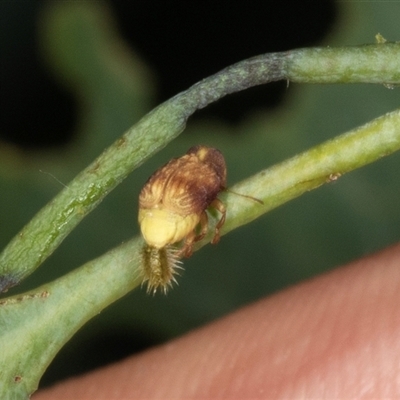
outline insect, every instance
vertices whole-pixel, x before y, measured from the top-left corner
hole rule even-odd
[[[188,257],[192,255],[194,244],[204,238],[208,230],[208,217],[206,212],[207,208],[212,207],[219,211],[221,216],[214,229],[214,235],[210,243],[214,244],[219,241],[221,228],[225,222],[226,214],[226,207],[217,197],[220,192],[226,190],[226,166],[224,158],[221,152],[214,148],[199,145],[191,148],[182,157],[173,159],[155,172],[145,184],[139,196],[139,213],[138,218],[142,234],[145,240],[146,244],[142,252],[142,262],[143,282],[148,282],[147,291],[155,293],[159,287],[166,293],[169,286],[176,281],[174,275],[178,274],[177,269],[182,269],[180,260],[182,256]],[[261,200],[245,195],[239,195],[263,204]],[[178,248],[171,246],[179,242],[183,243]]]
[[[207,207],[213,207],[221,213],[221,217],[215,227],[214,235],[211,243],[216,244],[220,238],[220,230],[225,221],[226,209],[224,205],[217,197],[220,192],[226,188],[226,166],[224,158],[221,152],[214,148],[199,145],[191,148],[182,157],[173,159],[154,173],[145,184],[139,195],[139,213],[138,218],[142,234],[148,246],[143,252],[144,274],[144,280],[148,282],[148,291],[155,290],[160,287],[166,288],[174,278],[176,262],[181,256],[190,257],[193,251],[193,245],[204,238],[208,230],[208,219],[206,211]],[[172,250],[169,246],[182,241],[182,247]]]

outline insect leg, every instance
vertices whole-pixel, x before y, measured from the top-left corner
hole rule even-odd
[[[222,215],[215,228],[215,233],[213,238],[211,241],[212,244],[215,244],[219,242],[220,238],[220,230],[224,223],[225,223],[226,215],[226,208],[224,204],[217,198],[213,200],[213,201],[210,205],[210,207],[212,207],[218,210]]]
[[[182,246],[177,252],[176,254],[178,258],[182,257],[183,256],[187,258],[191,256],[193,252],[193,245],[195,241],[196,236],[195,231],[191,231],[186,237]]]
[[[194,239],[194,243],[199,241],[203,239],[206,234],[208,230],[208,217],[206,212],[204,211],[201,215],[199,225],[200,223],[200,232]]]
[[[178,250],[178,256],[184,256],[187,258],[191,256],[193,252],[193,244],[203,239],[207,232],[208,228],[208,218],[206,212],[203,212],[201,215],[199,225],[200,223],[200,232],[197,236],[195,230],[194,230],[188,234],[184,240],[184,243],[181,249]]]

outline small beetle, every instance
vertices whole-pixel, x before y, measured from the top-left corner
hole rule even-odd
[[[218,243],[220,236],[220,229],[225,222],[226,210],[224,205],[217,197],[220,192],[226,188],[226,166],[224,158],[221,152],[214,148],[198,145],[189,149],[186,154],[179,158],[173,159],[154,173],[148,180],[142,190],[139,197],[139,214],[138,218],[142,234],[148,245],[154,249],[161,249],[178,242],[183,241],[183,246],[176,252],[176,257],[184,256],[190,257],[193,250],[193,245],[206,235],[208,228],[208,218],[206,212],[207,207],[215,207],[222,215],[215,228],[215,233],[211,243]],[[195,230],[200,223],[199,234]]]

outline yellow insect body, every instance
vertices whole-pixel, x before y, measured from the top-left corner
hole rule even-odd
[[[184,238],[197,226],[200,221],[200,217],[195,214],[191,214],[184,216],[169,211],[162,208],[155,208],[153,209],[141,209],[139,212],[139,221],[143,237],[149,246],[159,249],[163,248],[169,244],[179,242]]]

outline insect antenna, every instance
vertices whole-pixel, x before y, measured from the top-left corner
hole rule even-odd
[[[262,205],[264,205],[264,202],[261,200],[252,196],[247,195],[235,192],[227,188],[223,189],[227,192],[243,197],[256,202]]]

